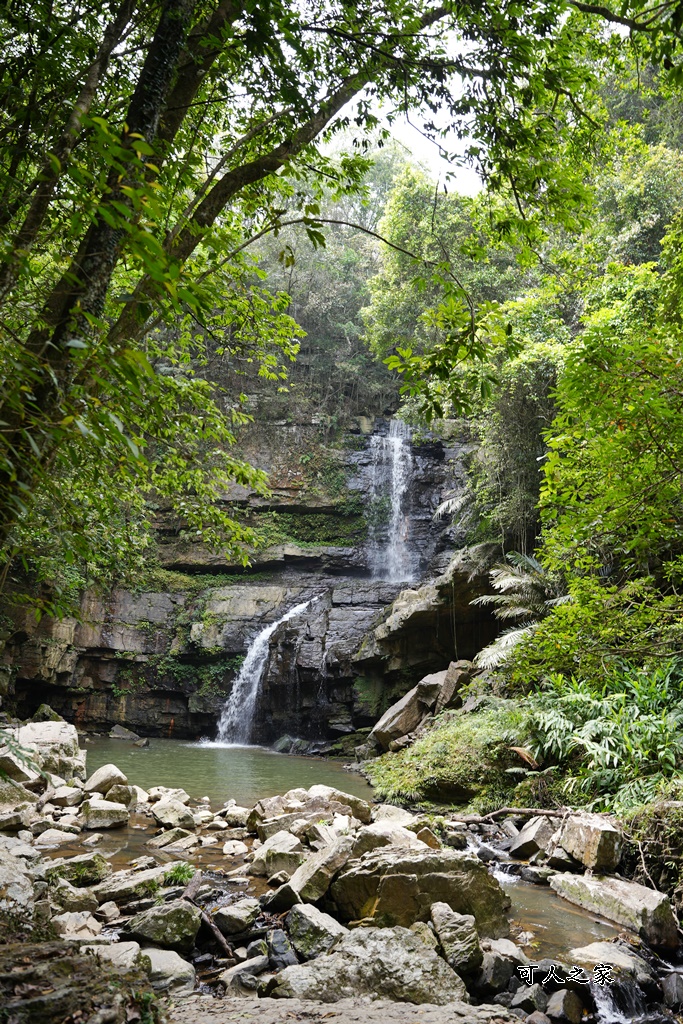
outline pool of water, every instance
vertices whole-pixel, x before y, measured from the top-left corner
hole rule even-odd
[[[566,901],[548,886],[541,886],[497,874],[499,880],[513,903],[509,914],[512,924],[521,930],[522,934],[516,938],[530,958],[547,958],[566,961],[569,950],[600,941],[610,941],[618,934],[627,930]]]
[[[85,743],[88,776],[103,764],[113,763],[125,773],[130,783],[148,789],[157,785],[183,788],[193,799],[208,795],[214,808],[219,809],[228,799],[235,799],[239,805],[252,806],[261,798],[283,793],[295,787],[308,788],[315,784],[325,784],[369,800],[374,792],[371,787],[360,775],[346,771],[339,761],[279,754],[266,748],[193,743],[181,740],[150,738],[148,748],[137,748],[127,741],[104,738],[95,738]]]

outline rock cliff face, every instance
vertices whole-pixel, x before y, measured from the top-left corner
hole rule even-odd
[[[451,557],[459,539],[446,524],[434,521],[433,512],[440,499],[464,486],[463,446],[435,441],[410,446],[410,479],[401,500],[401,542],[407,546],[417,579],[404,583],[373,578],[389,530],[391,494],[378,493],[373,434],[347,434],[319,469],[308,467],[317,457],[304,428],[283,428],[284,441],[258,435],[245,455],[271,472],[272,496],[267,502],[245,492],[228,495],[273,541],[254,555],[250,572],[238,574],[225,558],[183,538],[180,524],[160,519],[159,559],[169,572],[157,574],[173,587],[136,593],[118,590],[105,598],[86,593],[78,619],[36,623],[13,612],[14,628],[5,645],[3,686],[6,700],[27,716],[43,701],[85,730],[102,731],[122,723],[144,735],[211,736],[245,654],[257,633],[296,605],[310,600],[305,613],[277,628],[270,639],[270,655],[260,684],[252,740],[269,743],[285,733],[311,740],[330,740],[372,725],[387,706],[427,672],[445,668],[453,658],[472,657],[496,632],[487,611],[470,607],[469,601],[483,590],[484,577],[469,578],[471,566]],[[387,421],[376,422],[374,438],[387,432]]]

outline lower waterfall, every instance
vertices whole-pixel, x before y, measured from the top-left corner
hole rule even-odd
[[[283,616],[260,631],[252,642],[227,700],[224,706],[218,723],[217,742],[229,744],[246,745],[250,743],[253,730],[253,720],[261,682],[269,659],[269,640],[279,626],[300,614],[312,603],[311,599],[292,608]]]

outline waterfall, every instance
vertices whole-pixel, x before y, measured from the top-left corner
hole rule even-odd
[[[404,501],[412,476],[412,457],[410,445],[411,430],[401,420],[391,419],[388,436],[374,435],[371,440],[371,450],[373,457],[371,494],[375,511],[375,523],[370,531],[369,558],[373,578],[381,579],[390,582],[409,582],[415,578],[414,559],[408,545],[409,520],[404,510]]]
[[[261,682],[268,663],[270,651],[269,642],[271,637],[282,624],[299,615],[312,603],[312,599],[293,607],[281,618],[267,626],[257,634],[250,646],[219,719],[217,741],[225,744],[248,745],[252,737],[254,715]]]

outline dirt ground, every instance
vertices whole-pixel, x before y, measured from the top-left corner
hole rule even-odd
[[[458,1003],[445,1006],[408,1004],[383,1001],[345,1000],[333,1004],[291,999],[224,998],[220,999],[204,996],[193,996],[177,1002],[170,1014],[170,1024],[265,1024],[384,1024],[489,1024],[518,1024],[520,1019],[502,1008],[468,1006]]]

